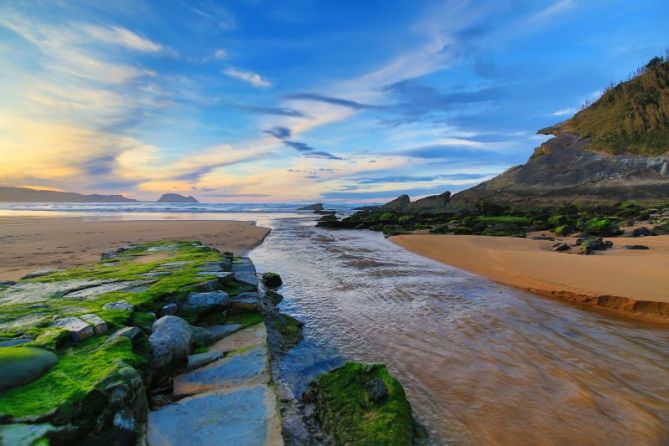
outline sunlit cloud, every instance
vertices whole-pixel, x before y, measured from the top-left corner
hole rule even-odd
[[[268,88],[272,86],[272,84],[261,76],[262,75],[253,72],[240,70],[233,67],[229,67],[223,70],[224,74],[230,77],[241,80],[255,87],[264,88]]]

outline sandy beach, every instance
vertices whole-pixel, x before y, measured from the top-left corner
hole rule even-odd
[[[28,273],[43,268],[63,268],[98,261],[102,252],[128,244],[168,239],[185,240],[197,240],[218,249],[241,254],[258,245],[269,232],[269,228],[259,227],[251,222],[193,220],[189,221],[85,221],[80,217],[41,218],[3,217],[0,221],[0,280],[16,280]]]
[[[587,256],[576,254],[577,249],[572,249],[573,253],[561,253],[550,251],[553,241],[503,237],[416,234],[391,237],[391,241],[408,250],[424,256],[488,278],[501,283],[546,296],[564,299],[571,302],[641,319],[663,322],[669,322],[669,236],[634,238],[620,237],[610,238],[614,243],[613,249]],[[641,243],[651,248],[645,251],[627,250],[622,246]],[[565,237],[565,242],[572,243],[574,239]]]

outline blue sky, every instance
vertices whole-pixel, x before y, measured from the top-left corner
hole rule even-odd
[[[607,85],[624,79],[649,60],[669,49],[669,3],[662,1],[575,0],[421,1],[215,0],[131,1],[98,2],[9,0],[0,5],[0,165],[0,180],[3,184],[100,193],[119,193],[150,200],[165,192],[192,194],[204,201],[381,201],[406,193],[414,197],[470,187],[524,161],[545,138],[535,131],[570,117],[586,101],[595,100]]]

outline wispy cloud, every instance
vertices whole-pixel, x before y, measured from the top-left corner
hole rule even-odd
[[[253,72],[240,70],[233,67],[229,67],[223,70],[223,74],[232,78],[238,79],[243,81],[255,87],[262,88],[268,88],[272,86],[271,82],[265,79],[259,74]]]
[[[144,52],[158,52],[166,50],[163,46],[137,34],[123,27],[116,26],[81,25],[81,29],[91,38],[108,44],[117,45],[133,50]]]
[[[577,110],[576,108],[564,108],[551,113],[551,115],[559,117],[565,116],[569,116],[574,114],[578,111]]]
[[[213,55],[214,59],[218,60],[222,60],[227,58],[228,56],[228,54],[226,50],[221,48],[215,50]]]

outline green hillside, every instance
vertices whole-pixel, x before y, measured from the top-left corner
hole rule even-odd
[[[592,137],[592,143],[587,149],[615,154],[628,153],[650,156],[669,153],[669,56],[663,58],[655,57],[631,79],[608,89],[599,100],[579,112],[570,119],[553,127],[541,131],[542,133],[557,134],[565,132],[574,133],[582,137]]]

